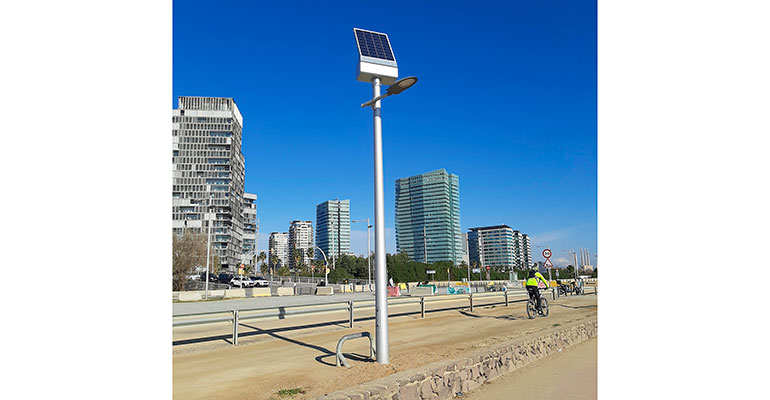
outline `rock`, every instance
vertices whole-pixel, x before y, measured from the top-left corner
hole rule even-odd
[[[407,385],[400,389],[401,400],[420,400],[418,385],[417,383],[413,383]]]
[[[480,385],[472,380],[468,380],[463,382],[462,392],[466,393],[476,388]]]
[[[421,398],[424,399],[429,399],[433,393],[433,389],[431,384],[431,380],[425,380],[425,381],[421,383],[419,393]]]

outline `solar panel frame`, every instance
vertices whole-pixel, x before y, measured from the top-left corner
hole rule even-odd
[[[383,33],[366,30],[358,28],[354,28],[355,35],[360,57],[365,57],[369,59],[377,60],[390,63],[396,63],[396,60],[390,44],[388,35]]]

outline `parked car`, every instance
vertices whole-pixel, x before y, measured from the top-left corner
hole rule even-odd
[[[209,282],[217,282],[218,280],[217,274],[209,273]],[[206,280],[206,272],[202,272],[201,274],[200,272],[200,276],[199,280],[203,282],[207,281]]]
[[[196,274],[192,274],[187,276],[187,279],[193,281],[197,281],[201,280],[200,276]]]
[[[242,288],[246,288],[253,287],[255,283],[255,282],[245,276],[243,276],[239,275],[234,277],[229,281],[230,286]]]
[[[262,277],[258,277],[254,276],[249,278],[254,282],[254,286],[261,287],[269,287],[270,283],[269,281]]]
[[[220,273],[218,277],[218,282],[221,283],[225,284],[229,284],[232,279],[233,279],[233,275],[232,274],[224,273]]]

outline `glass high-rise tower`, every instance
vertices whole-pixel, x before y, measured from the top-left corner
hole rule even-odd
[[[439,261],[450,261],[458,265],[463,259],[462,233],[460,227],[459,188],[459,176],[448,173],[444,168],[423,174],[396,180],[396,205],[395,209],[396,227],[396,247],[398,252],[406,252],[414,261],[431,263]]]
[[[350,251],[350,204],[349,200],[329,200],[317,205],[316,210],[316,245],[321,248],[328,258],[334,256],[347,255]],[[324,259],[321,254],[316,248],[315,255],[316,259]]]

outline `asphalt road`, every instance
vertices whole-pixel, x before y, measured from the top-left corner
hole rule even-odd
[[[174,316],[181,314],[210,312],[229,311],[236,309],[245,309],[267,307],[282,307],[300,305],[310,305],[337,302],[373,300],[375,299],[374,293],[341,293],[336,295],[326,296],[305,295],[299,296],[282,296],[260,297],[244,299],[235,299],[177,303],[173,303],[172,312]],[[512,289],[508,292],[512,295],[524,293],[525,289]],[[468,295],[456,295],[466,299]]]

